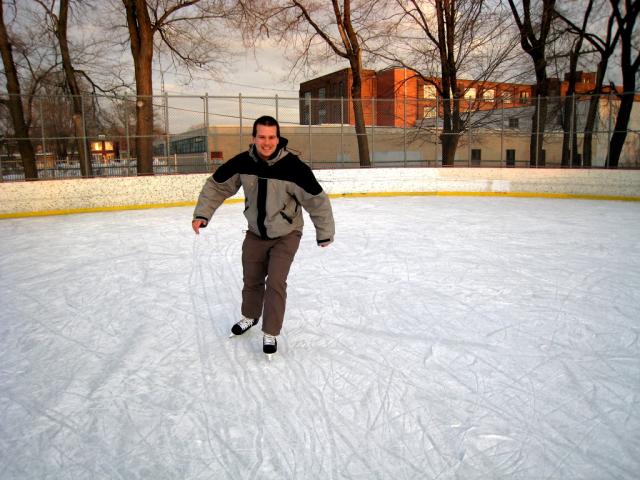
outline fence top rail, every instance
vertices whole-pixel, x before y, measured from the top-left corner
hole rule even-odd
[[[76,96],[100,98],[116,100],[132,100],[143,98],[171,98],[223,100],[227,99],[236,101],[240,98],[244,100],[271,100],[276,99],[286,101],[303,101],[309,99],[301,96],[282,96],[277,94],[269,96],[244,95],[240,93],[236,95],[211,95],[206,92],[199,94],[170,93],[166,92],[149,95],[139,95],[134,93],[126,94],[107,94],[86,92],[79,95],[63,94],[56,95],[48,94],[21,94],[20,96],[36,99],[49,99],[53,97],[60,97],[71,98]],[[474,98],[459,97],[448,100],[465,102],[472,101],[489,103],[493,102],[518,103],[521,99],[514,97],[508,97],[496,96],[492,98],[472,97]],[[577,93],[572,94],[577,98],[604,97],[620,97],[629,95],[640,96],[640,91],[633,92],[612,92]],[[333,101],[348,100],[348,97],[310,97],[311,101]],[[414,97],[406,96],[407,100],[434,101],[443,97]],[[361,100],[372,101],[393,101],[393,98],[365,97]],[[548,95],[546,99],[559,99],[571,97],[571,95]],[[16,95],[0,91],[0,98],[6,98]],[[527,97],[526,101],[531,102],[535,97]]]

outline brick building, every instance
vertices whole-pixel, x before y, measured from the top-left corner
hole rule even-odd
[[[434,77],[425,81],[412,70],[395,67],[379,71],[363,70],[362,99],[366,125],[398,127],[407,126],[416,126],[428,118],[442,117],[442,99],[438,98],[436,86],[441,80]],[[305,125],[334,124],[355,124],[351,101],[352,71],[347,68],[304,82],[300,84],[300,123]],[[484,81],[458,80],[461,113],[529,106],[534,95],[535,84],[504,83]],[[595,73],[578,72],[577,94],[592,92],[595,85]],[[551,79],[550,97],[561,97],[567,94],[568,82],[566,78],[562,83],[557,79]]]

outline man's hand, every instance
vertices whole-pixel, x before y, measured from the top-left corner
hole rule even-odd
[[[206,227],[207,222],[204,220],[200,219],[196,219],[192,221],[192,229],[194,230],[195,234],[199,235],[199,231],[201,227],[202,228]]]

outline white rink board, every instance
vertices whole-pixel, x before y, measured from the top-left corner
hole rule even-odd
[[[325,190],[333,195],[384,193],[444,193],[517,194],[616,197],[640,200],[640,171],[554,169],[414,168],[374,168],[370,169],[316,170],[316,175]],[[209,174],[165,176],[101,178],[27,182],[0,182],[0,217],[24,214],[71,213],[79,211],[189,204],[195,201]],[[242,198],[242,190],[234,198]]]

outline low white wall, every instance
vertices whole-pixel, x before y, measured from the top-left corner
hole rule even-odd
[[[319,170],[314,173],[328,194],[341,195],[393,192],[446,194],[451,193],[559,195],[640,200],[640,171],[616,170],[522,169],[392,168],[376,168],[372,169]],[[196,200],[201,188],[209,174],[60,180],[29,182],[0,183],[0,218],[5,217],[123,208],[142,208],[159,205],[172,205],[191,204]],[[242,191],[235,197],[242,198]]]

